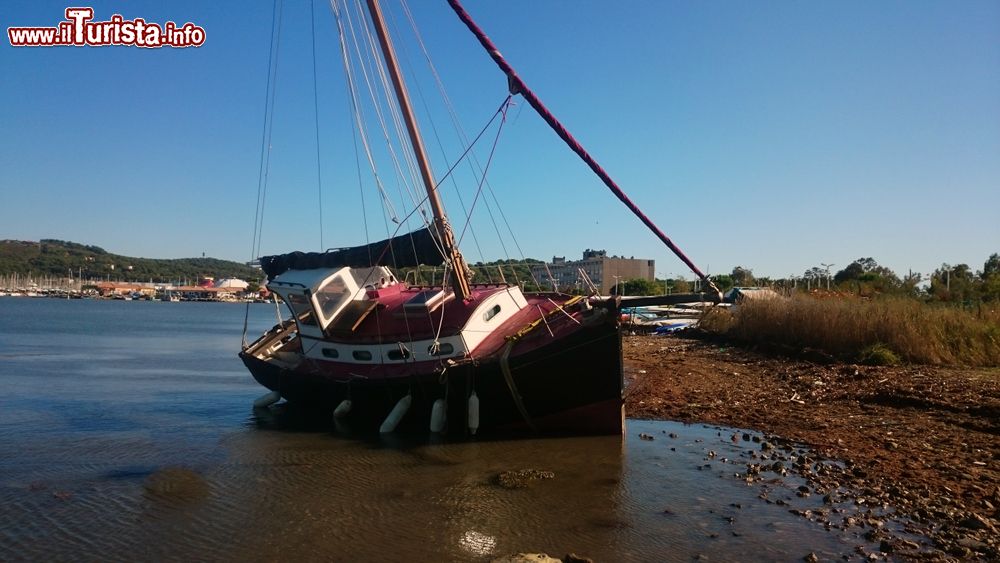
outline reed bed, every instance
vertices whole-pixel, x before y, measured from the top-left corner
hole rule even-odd
[[[866,299],[843,297],[821,299],[808,296],[748,300],[729,310],[713,308],[703,319],[700,326],[707,331],[741,342],[799,349],[815,349],[845,360],[876,364],[911,363],[981,367],[1000,366],[1000,305],[995,303],[968,309],[928,304],[913,299],[897,298]]]

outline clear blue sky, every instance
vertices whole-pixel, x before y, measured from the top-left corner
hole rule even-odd
[[[944,262],[967,263],[977,270],[1000,245],[1000,3],[990,1],[938,2],[640,2],[467,0],[467,8],[526,81],[650,217],[701,266],[719,274],[743,264],[761,275],[786,276],[826,262],[839,269],[857,257],[870,256],[897,271],[929,272]],[[101,21],[116,13],[157,23],[190,21],[206,28],[207,42],[198,49],[78,48],[12,48],[4,36],[0,49],[0,239],[57,238],[98,245],[120,254],[165,258],[202,255],[246,261],[251,251],[271,21],[271,1],[90,2]],[[657,259],[657,272],[690,275],[522,102],[510,112],[489,176],[526,256],[546,259],[600,247],[614,254]],[[318,250],[320,242],[308,0],[286,0],[281,40],[271,168],[262,251]],[[325,247],[364,243],[350,122],[335,29],[327,2],[316,1]],[[505,79],[442,0],[410,0],[412,10],[467,133],[478,131],[505,95]],[[438,176],[447,168],[429,125],[433,121],[451,161],[462,151],[410,32],[399,46],[429,110],[416,103]],[[0,3],[1,26],[51,26],[63,19],[64,2],[9,0]],[[482,250],[462,244],[469,261],[506,257],[481,204],[473,220]],[[365,194],[372,241],[386,235],[370,180]],[[444,188],[446,205],[459,229],[464,221],[451,184]],[[397,27],[409,32],[397,0],[385,0]],[[467,203],[475,193],[475,179],[467,173],[460,180]],[[495,128],[475,153],[485,162]],[[379,167],[391,179],[391,165],[385,160]]]

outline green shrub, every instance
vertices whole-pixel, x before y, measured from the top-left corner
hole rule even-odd
[[[860,352],[857,358],[857,362],[861,364],[875,366],[894,366],[900,364],[900,358],[891,349],[880,343],[876,343],[865,348]]]

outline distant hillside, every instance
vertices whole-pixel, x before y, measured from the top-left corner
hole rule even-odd
[[[37,242],[9,240],[0,240],[0,275],[19,274],[23,275],[63,277],[72,272],[75,278],[81,270],[85,279],[110,277],[119,280],[165,282],[185,279],[194,280],[201,277],[212,276],[216,278],[235,277],[250,280],[258,280],[263,276],[260,271],[237,262],[208,258],[162,259],[138,258],[112,254],[99,247],[52,239],[44,239]]]

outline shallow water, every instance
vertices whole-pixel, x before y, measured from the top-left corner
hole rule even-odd
[[[797,561],[810,552],[831,560],[852,551],[859,539],[832,532],[788,512],[790,506],[812,507],[821,501],[794,498],[795,481],[769,484],[771,498],[788,498],[788,507],[763,502],[759,485],[749,486],[734,476],[739,464],[720,460],[743,460],[755,444],[730,440],[733,430],[630,419],[625,437],[590,437],[436,443],[429,438],[405,440],[340,432],[329,420],[280,409],[253,413],[250,402],[263,392],[237,360],[245,305],[213,303],[174,303],[0,298],[0,560],[365,560],[476,561],[516,552],[576,553],[600,561],[684,561],[700,555],[716,560]],[[556,477],[510,491],[493,484],[498,472],[525,468],[553,471]],[[252,305],[250,319],[251,338],[275,322],[274,306]]]

